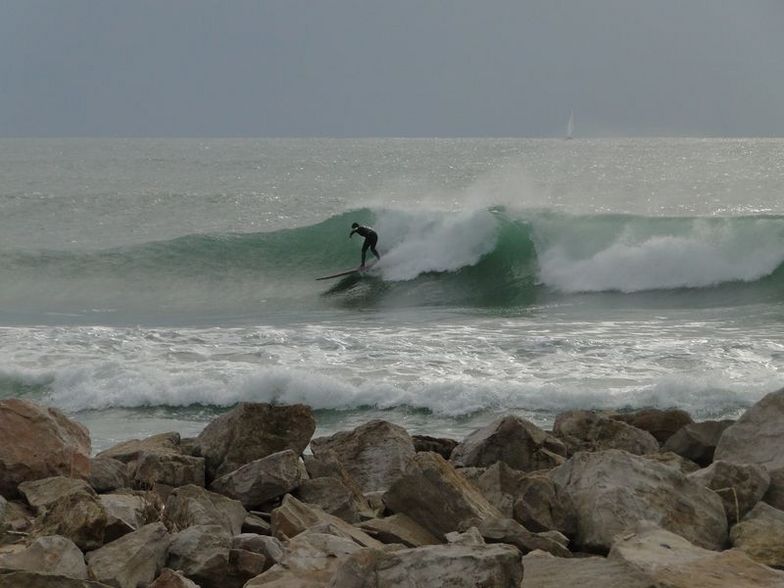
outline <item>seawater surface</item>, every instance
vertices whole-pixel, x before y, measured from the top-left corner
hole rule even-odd
[[[3,139],[0,144],[0,397],[23,397],[60,407],[90,428],[96,451],[120,440],[170,430],[196,435],[207,421],[238,401],[304,402],[316,408],[320,435],[383,417],[425,434],[461,436],[500,413],[515,412],[547,427],[558,412],[573,408],[631,409],[648,406],[685,408],[697,418],[733,417],[784,380],[784,139],[646,139],[562,140],[487,139],[237,140]],[[372,224],[380,234],[381,261],[369,275],[317,282],[315,277],[358,265],[361,239],[348,240],[351,222]]]

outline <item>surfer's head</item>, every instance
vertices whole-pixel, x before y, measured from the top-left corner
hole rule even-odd
[[[354,229],[358,228],[360,225],[358,223],[354,222],[353,224],[352,222],[351,228]]]

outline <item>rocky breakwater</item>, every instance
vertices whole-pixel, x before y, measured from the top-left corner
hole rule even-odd
[[[498,587],[729,587],[784,586],[784,516],[780,484],[784,438],[784,392],[770,393],[735,423],[695,423],[684,412],[648,410],[623,414],[572,411],[559,415],[551,432],[513,414],[497,419],[460,440],[412,437],[405,429],[385,421],[371,421],[353,430],[312,440],[316,420],[308,407],[242,403],[210,423],[196,439],[183,439],[175,432],[122,443],[90,459],[87,432],[55,410],[16,400],[0,401],[0,587],[286,587],[364,588],[409,586]]]

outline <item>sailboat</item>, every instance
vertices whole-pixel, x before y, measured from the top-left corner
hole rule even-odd
[[[568,140],[568,139],[572,139],[574,134],[574,113],[575,112],[571,111],[567,127],[567,133],[565,138]]]

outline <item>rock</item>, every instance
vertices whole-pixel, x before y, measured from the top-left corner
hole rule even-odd
[[[667,451],[665,452],[660,452],[643,455],[646,459],[659,462],[659,463],[673,467],[685,475],[687,475],[700,469],[700,466],[694,462],[671,451]]]
[[[713,462],[716,446],[725,429],[732,425],[734,421],[730,420],[722,421],[705,421],[684,426],[666,441],[662,447],[662,451],[671,451],[704,467]]]
[[[732,527],[730,531],[730,539],[733,546],[740,549],[757,562],[770,566],[779,568],[784,567],[784,512],[761,502],[756,505],[744,518],[740,523]]]
[[[64,476],[85,479],[89,476],[91,446],[89,434],[85,427],[69,419],[57,409],[42,407],[24,400],[12,398],[0,401],[0,442],[0,494],[9,499],[17,496],[17,486],[22,482],[57,476]]]
[[[572,503],[568,497],[558,493],[555,484],[549,475],[540,472],[528,474],[517,487],[512,512],[512,518],[531,531],[536,532],[557,531],[569,536],[575,536],[577,529],[577,521]]]
[[[483,471],[479,477],[471,480],[484,497],[506,517],[512,517],[515,499],[524,485],[527,474],[522,471],[512,468],[504,463],[499,461]],[[468,480],[472,476],[466,476]]]
[[[271,527],[269,522],[263,518],[253,513],[249,513],[243,522],[241,529],[243,533],[251,533],[261,535],[271,535]]]
[[[478,529],[473,526],[461,533],[456,531],[447,533],[445,537],[448,544],[465,545],[486,545],[485,541]]]
[[[510,545],[470,545],[450,544],[407,549],[389,553],[367,550],[353,554],[340,564],[329,586],[345,588],[380,588],[390,586],[405,588],[432,586],[448,586],[452,588],[507,588],[520,585],[523,574],[519,551]]]
[[[166,502],[164,513],[164,522],[177,531],[196,525],[208,525],[215,524],[221,526],[232,536],[240,533],[247,514],[247,512],[240,502],[193,485],[189,485],[175,489],[170,495]]]
[[[0,568],[57,574],[79,579],[87,579],[87,569],[82,552],[71,540],[62,536],[54,535],[37,538],[29,545],[20,551],[14,553],[0,554]]]
[[[781,449],[784,442],[784,388],[775,392],[769,393],[745,412],[740,419],[725,430],[719,439],[714,459],[747,464],[753,463],[772,469],[784,467],[784,453]]]
[[[559,558],[542,551],[533,551],[522,558],[524,574],[521,588],[560,588],[572,586],[582,588],[651,588],[652,586],[647,576],[622,562],[609,560],[603,557],[584,557],[568,559]]]
[[[442,456],[445,460],[449,460],[452,452],[458,444],[457,440],[446,438],[438,438],[425,435],[413,435],[412,439],[414,446],[416,452],[435,452]]]
[[[361,546],[368,547],[381,548],[381,543],[372,538],[362,531],[339,518],[329,514],[317,507],[303,503],[290,495],[285,495],[281,505],[272,512],[271,522],[273,535],[282,540],[290,539],[311,528],[323,524],[330,524]]]
[[[526,471],[549,469],[561,464],[566,453],[566,449],[562,442],[528,421],[517,416],[505,416],[471,433],[453,450],[450,460],[456,467],[488,467],[500,461],[515,469]]]
[[[137,487],[146,488],[151,488],[158,484],[162,484],[174,488],[190,484],[203,487],[205,483],[205,462],[203,458],[171,453],[141,452],[137,459],[129,463],[129,473]]]
[[[403,428],[382,420],[373,420],[351,431],[343,431],[329,437],[314,438],[311,443],[311,449],[315,458],[319,459],[326,452],[331,450],[363,492],[369,492],[388,489],[400,476],[415,454],[414,446],[411,437]]]
[[[104,540],[110,542],[126,534],[137,530],[149,522],[146,516],[148,508],[144,498],[140,496],[125,494],[104,494],[99,497],[107,516],[107,522]]]
[[[200,588],[197,584],[193,582],[180,573],[168,568],[164,568],[154,582],[146,588]]]
[[[126,464],[118,460],[108,457],[96,458],[91,459],[91,467],[88,482],[93,489],[98,493],[105,493],[113,491],[120,488],[130,487],[131,479],[128,473]]]
[[[147,585],[155,579],[165,563],[170,537],[163,523],[152,523],[122,537],[86,555],[90,577],[118,588],[134,588]]]
[[[143,453],[183,455],[181,447],[181,438],[179,433],[175,432],[167,432],[140,439],[133,439],[125,441],[115,445],[108,449],[97,454],[96,459],[111,458],[127,464],[138,459]]]
[[[4,543],[4,533],[29,533],[32,531],[35,517],[27,505],[20,501],[6,501],[0,497],[0,544]],[[15,542],[14,538],[7,542]]]
[[[229,570],[229,551],[231,547],[232,539],[228,532],[222,527],[218,525],[196,525],[187,528],[174,535],[169,546],[167,563],[167,567],[181,571],[185,576],[194,581],[203,588],[221,588]]]
[[[106,584],[95,581],[66,577],[62,575],[28,571],[4,570],[0,569],[0,588],[111,588]]]
[[[388,544],[398,543],[403,544],[407,547],[419,547],[425,545],[441,544],[441,541],[409,517],[403,514],[395,514],[389,517],[371,519],[359,525],[362,529],[382,542]]]
[[[559,414],[556,418],[553,427],[554,434],[566,443],[570,455],[582,450],[595,451],[610,449],[620,449],[636,455],[642,455],[659,451],[659,443],[651,434],[619,420],[615,420],[592,411],[576,410]]]
[[[356,495],[347,487],[341,479],[330,477],[323,477],[311,480],[304,480],[299,486],[295,494],[301,501],[319,506],[323,510],[340,518],[350,523],[356,523],[361,519],[360,512],[367,512],[370,508],[363,496],[361,501],[357,499]]]
[[[261,554],[245,550],[233,548],[229,550],[229,558],[228,581],[219,585],[221,587],[234,585],[238,588],[242,588],[247,581],[261,574],[270,567],[266,562],[266,558]]]
[[[770,477],[765,469],[755,464],[738,464],[717,460],[708,467],[693,473],[687,477],[692,480],[701,484],[719,494],[723,501],[728,522],[732,524],[736,523],[761,500],[768,488],[770,481]]]
[[[668,409],[664,410],[649,408],[627,413],[617,413],[608,416],[613,419],[622,421],[634,427],[648,432],[662,445],[669,438],[684,426],[693,423],[691,416],[685,411],[678,409]]]
[[[641,520],[649,520],[701,546],[711,549],[721,549],[727,539],[727,522],[722,501],[716,493],[690,480],[673,468],[618,450],[607,450],[596,453],[579,452],[551,473],[559,495],[572,502],[577,520],[577,531],[574,539],[578,547],[585,550],[602,552],[609,549],[615,536]]]
[[[6,532],[7,524],[6,520],[8,515],[7,513],[9,509],[7,500],[0,495],[0,533]]]
[[[259,554],[265,556],[265,569],[282,560],[284,553],[284,549],[283,545],[277,538],[269,536],[262,536],[249,533],[243,533],[232,538],[232,549],[241,549]]]
[[[258,507],[295,489],[307,478],[307,473],[298,455],[291,450],[285,450],[251,462],[214,480],[210,487],[212,491],[238,500],[248,509]]]
[[[19,484],[18,489],[39,514],[35,524],[38,535],[62,535],[70,539],[82,550],[90,550],[101,546],[104,541],[104,534],[107,523],[107,515],[96,493],[84,480],[61,477],[54,477]]]
[[[651,586],[665,586],[669,588],[737,588],[741,586],[745,588],[784,586],[784,573],[778,572],[755,562],[739,550],[731,550],[718,553],[695,546],[681,537],[646,522],[616,540],[609,555],[610,560],[623,562],[649,578]]]
[[[502,543],[513,545],[524,554],[534,550],[542,550],[559,557],[570,557],[571,553],[561,542],[549,537],[532,533],[512,519],[500,517],[498,518],[486,519],[480,522],[477,529],[487,543]]]
[[[307,446],[315,429],[315,421],[310,407],[303,405],[278,406],[258,403],[240,403],[233,409],[210,422],[194,441],[194,449],[199,455],[205,458],[208,480],[219,477],[253,461],[266,457],[274,453],[290,449],[297,455],[301,454]]]
[[[780,468],[768,469],[770,479],[770,483],[767,491],[763,498],[763,500],[772,506],[780,510],[784,510],[784,467]]]
[[[443,539],[446,533],[466,528],[477,521],[492,517],[500,517],[501,513],[486,500],[476,488],[456,473],[455,469],[437,453],[417,453],[403,475],[384,495],[384,503],[393,513],[402,513],[407,515],[438,538]]]

